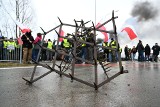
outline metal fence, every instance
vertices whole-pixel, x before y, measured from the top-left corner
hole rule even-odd
[[[7,46],[7,48],[5,48],[1,47],[0,50],[0,62],[17,62],[22,63],[22,46],[17,47]]]

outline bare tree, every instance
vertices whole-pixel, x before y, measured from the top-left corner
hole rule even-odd
[[[21,32],[20,32],[18,27],[17,26],[12,19],[17,20],[21,23],[30,28],[31,28],[31,24],[33,23],[33,17],[34,15],[33,10],[31,4],[31,0],[8,0],[8,3],[7,1],[6,3],[7,0],[1,0],[1,5],[4,5],[0,7],[4,8],[3,9],[5,16],[9,17],[10,20],[12,20],[12,21],[8,21],[9,20],[8,19],[4,17],[3,19],[3,23],[0,23],[0,25],[2,28],[1,30],[5,29],[5,33],[6,31],[11,34],[12,34],[12,37],[19,37],[21,34]],[[6,26],[7,24],[7,27],[4,27],[4,25]],[[5,3],[5,4],[3,3],[4,1]],[[8,20],[6,21],[4,20]]]

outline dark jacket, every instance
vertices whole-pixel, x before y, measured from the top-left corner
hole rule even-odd
[[[157,44],[157,46],[153,46],[152,48],[153,52],[153,55],[159,55],[160,48]]]
[[[129,52],[128,47],[125,47],[124,50],[125,55],[129,55]]]
[[[144,51],[144,47],[142,43],[138,43],[136,48],[138,52],[143,51]]]
[[[132,48],[131,53],[135,54],[137,52],[136,48]]]
[[[33,35],[32,37],[31,33],[27,33],[23,35],[22,36],[21,38],[23,42],[23,48],[29,48],[29,49],[33,47],[32,44],[34,40]],[[29,39],[30,40],[27,40],[27,36]]]
[[[42,43],[41,38],[42,40],[41,36],[37,36],[33,43],[34,45],[34,49],[39,49],[42,48],[38,45],[41,45],[41,41]]]
[[[150,55],[151,50],[149,45],[146,45],[145,48],[145,55]]]

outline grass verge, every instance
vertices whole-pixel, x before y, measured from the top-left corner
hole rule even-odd
[[[29,66],[33,66],[35,64],[22,64],[14,62],[0,62],[0,68],[11,67],[18,67]]]

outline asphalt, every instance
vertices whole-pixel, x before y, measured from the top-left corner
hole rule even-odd
[[[122,74],[117,77],[101,87],[97,91],[91,87],[76,81],[71,82],[71,79],[64,76],[60,77],[57,73],[53,72],[41,79],[35,82],[31,85],[27,85],[25,81],[21,77],[30,77],[33,70],[33,67],[10,68],[0,69],[0,107],[160,107],[160,66],[160,62],[156,63],[157,62],[136,62],[124,61],[123,63],[124,69],[128,69],[129,73]],[[92,83],[94,80],[94,73],[93,71],[94,67],[90,65],[79,65],[75,67],[75,76],[82,79]],[[100,82],[105,80],[106,76],[100,66],[98,66],[98,81]],[[44,73],[48,71],[48,69],[42,67],[38,67],[36,71],[35,76],[39,76]],[[108,75],[111,76],[118,71],[118,64],[114,63],[111,71],[109,71]]]

